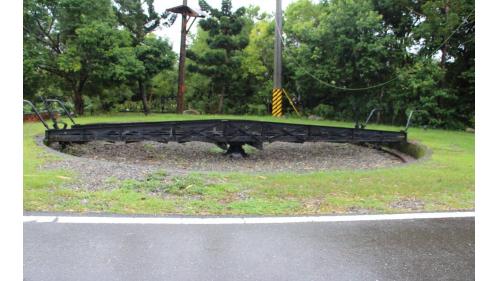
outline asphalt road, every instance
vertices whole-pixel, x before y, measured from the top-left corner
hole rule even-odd
[[[24,277],[26,281],[59,280],[267,280],[381,280],[474,280],[474,218],[448,218],[392,221],[328,222],[277,224],[197,225],[105,224],[73,224],[24,222]]]

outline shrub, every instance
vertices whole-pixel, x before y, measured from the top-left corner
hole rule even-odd
[[[267,106],[263,104],[249,104],[248,107],[248,114],[253,115],[265,115],[268,113]]]
[[[335,110],[333,106],[324,104],[319,104],[319,105],[315,107],[312,111],[313,114],[327,119],[331,119],[335,117]]]

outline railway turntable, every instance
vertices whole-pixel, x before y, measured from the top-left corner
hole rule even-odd
[[[46,144],[58,143],[63,146],[74,144],[80,144],[94,141],[127,142],[154,141],[163,143],[174,142],[180,143],[195,142],[202,142],[213,143],[231,155],[246,155],[243,145],[249,145],[259,149],[263,149],[263,143],[282,142],[300,143],[311,142],[326,142],[364,144],[390,144],[405,143],[407,139],[407,130],[397,131],[390,131],[366,129],[365,125],[369,122],[370,116],[363,126],[357,126],[353,128],[312,125],[277,122],[270,122],[250,120],[216,119],[180,121],[148,122],[118,123],[76,124],[64,107],[62,103],[56,100],[47,100],[48,103],[57,103],[62,107],[72,123],[71,127],[57,119],[50,113],[54,128],[49,127],[46,121],[39,117],[46,127],[45,140]],[[51,113],[50,107],[47,107]]]

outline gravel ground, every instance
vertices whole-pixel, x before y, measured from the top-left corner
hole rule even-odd
[[[183,144],[173,143],[165,144],[153,142],[145,142],[125,144],[120,143],[92,142],[81,145],[74,145],[67,148],[61,153],[53,149],[48,150],[64,156],[63,160],[48,164],[46,168],[65,168],[76,171],[80,174],[81,181],[78,187],[90,189],[106,188],[110,186],[109,178],[115,178],[119,180],[130,179],[143,179],[147,174],[160,170],[165,170],[170,175],[183,175],[192,172],[236,172],[255,173],[288,172],[304,173],[308,172],[347,169],[368,169],[392,166],[403,163],[400,159],[390,154],[377,150],[350,144],[318,143],[311,143],[299,144],[278,142],[270,144],[264,144],[264,149],[260,150],[250,147],[244,147],[248,154],[248,158],[234,159],[229,157],[213,144],[194,142]],[[43,146],[39,137],[38,143]]]

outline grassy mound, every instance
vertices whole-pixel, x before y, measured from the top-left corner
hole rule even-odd
[[[45,163],[59,161],[58,156],[51,154],[35,143],[34,136],[43,134],[44,128],[39,124],[24,124],[24,210],[29,211],[106,212],[126,214],[249,214],[269,215],[396,212],[461,210],[474,208],[474,135],[464,132],[437,130],[410,129],[409,136],[410,144],[398,149],[417,158],[425,157],[425,161],[419,161],[398,167],[369,170],[354,170],[315,172],[304,174],[270,172],[258,174],[232,173],[190,174],[185,176],[167,175],[161,171],[151,174],[143,180],[130,180],[118,181],[110,178],[116,185],[116,189],[92,191],[83,189],[68,188],[66,183],[74,183],[78,178],[78,171],[42,169]],[[232,116],[153,115],[146,117],[136,114],[117,115],[79,118],[79,123],[179,120],[194,120],[204,118],[246,119],[352,127],[350,123],[296,119],[274,119],[270,117]],[[374,129],[397,130],[401,128],[374,125],[369,127]],[[426,148],[433,152],[426,154]]]

